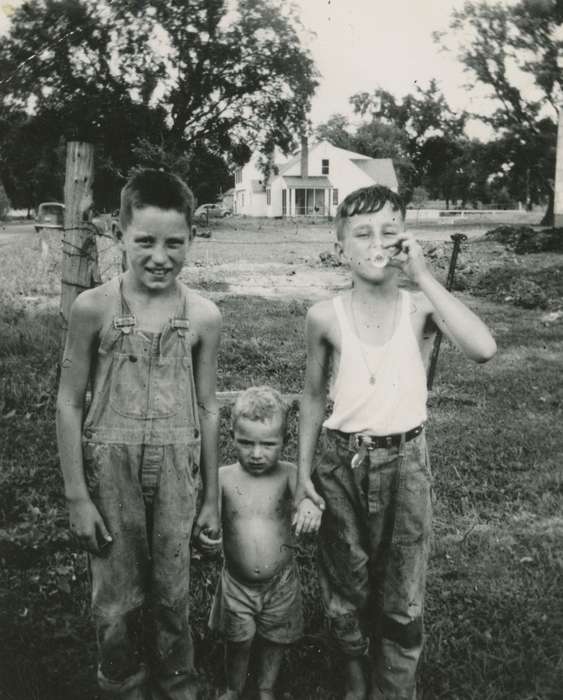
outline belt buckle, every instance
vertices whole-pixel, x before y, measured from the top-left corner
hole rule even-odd
[[[363,448],[369,451],[375,448],[375,441],[373,437],[368,435],[358,434],[353,434],[353,448],[357,451]]]

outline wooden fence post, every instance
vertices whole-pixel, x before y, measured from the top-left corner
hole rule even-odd
[[[71,305],[77,296],[84,290],[92,287],[100,281],[99,277],[95,231],[90,222],[93,199],[92,191],[94,176],[94,144],[69,140],[67,147],[64,195],[65,210],[64,223],[62,267],[62,281],[60,310],[63,320],[63,350],[67,330]]]

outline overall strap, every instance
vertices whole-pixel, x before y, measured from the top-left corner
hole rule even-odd
[[[178,335],[182,337],[186,335],[190,328],[190,325],[188,309],[188,291],[182,286],[180,287],[181,295],[181,302],[178,311],[170,321],[170,327],[177,331]]]
[[[112,304],[113,317],[107,323],[102,330],[98,349],[98,353],[102,355],[107,354],[114,345],[118,339],[124,335],[129,335],[136,325],[136,318],[130,311],[123,297],[121,285],[122,285],[121,276],[111,281],[111,293],[108,301]]]

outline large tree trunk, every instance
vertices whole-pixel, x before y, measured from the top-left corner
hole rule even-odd
[[[553,188],[550,188],[548,198],[548,203],[546,211],[539,225],[546,226],[554,226],[554,192]]]

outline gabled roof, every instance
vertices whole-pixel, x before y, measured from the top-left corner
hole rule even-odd
[[[263,181],[261,181],[257,179],[253,179],[252,181],[251,179],[251,188],[253,193],[261,193],[265,192],[265,188],[262,182]]]
[[[385,185],[393,189],[397,186],[396,176],[391,158],[385,158],[377,159],[369,158],[365,157],[353,158],[350,160],[376,183],[381,185]]]
[[[292,157],[286,162],[278,166],[278,176],[281,175],[289,169],[295,164],[299,162],[301,153],[300,150],[296,155]]]

